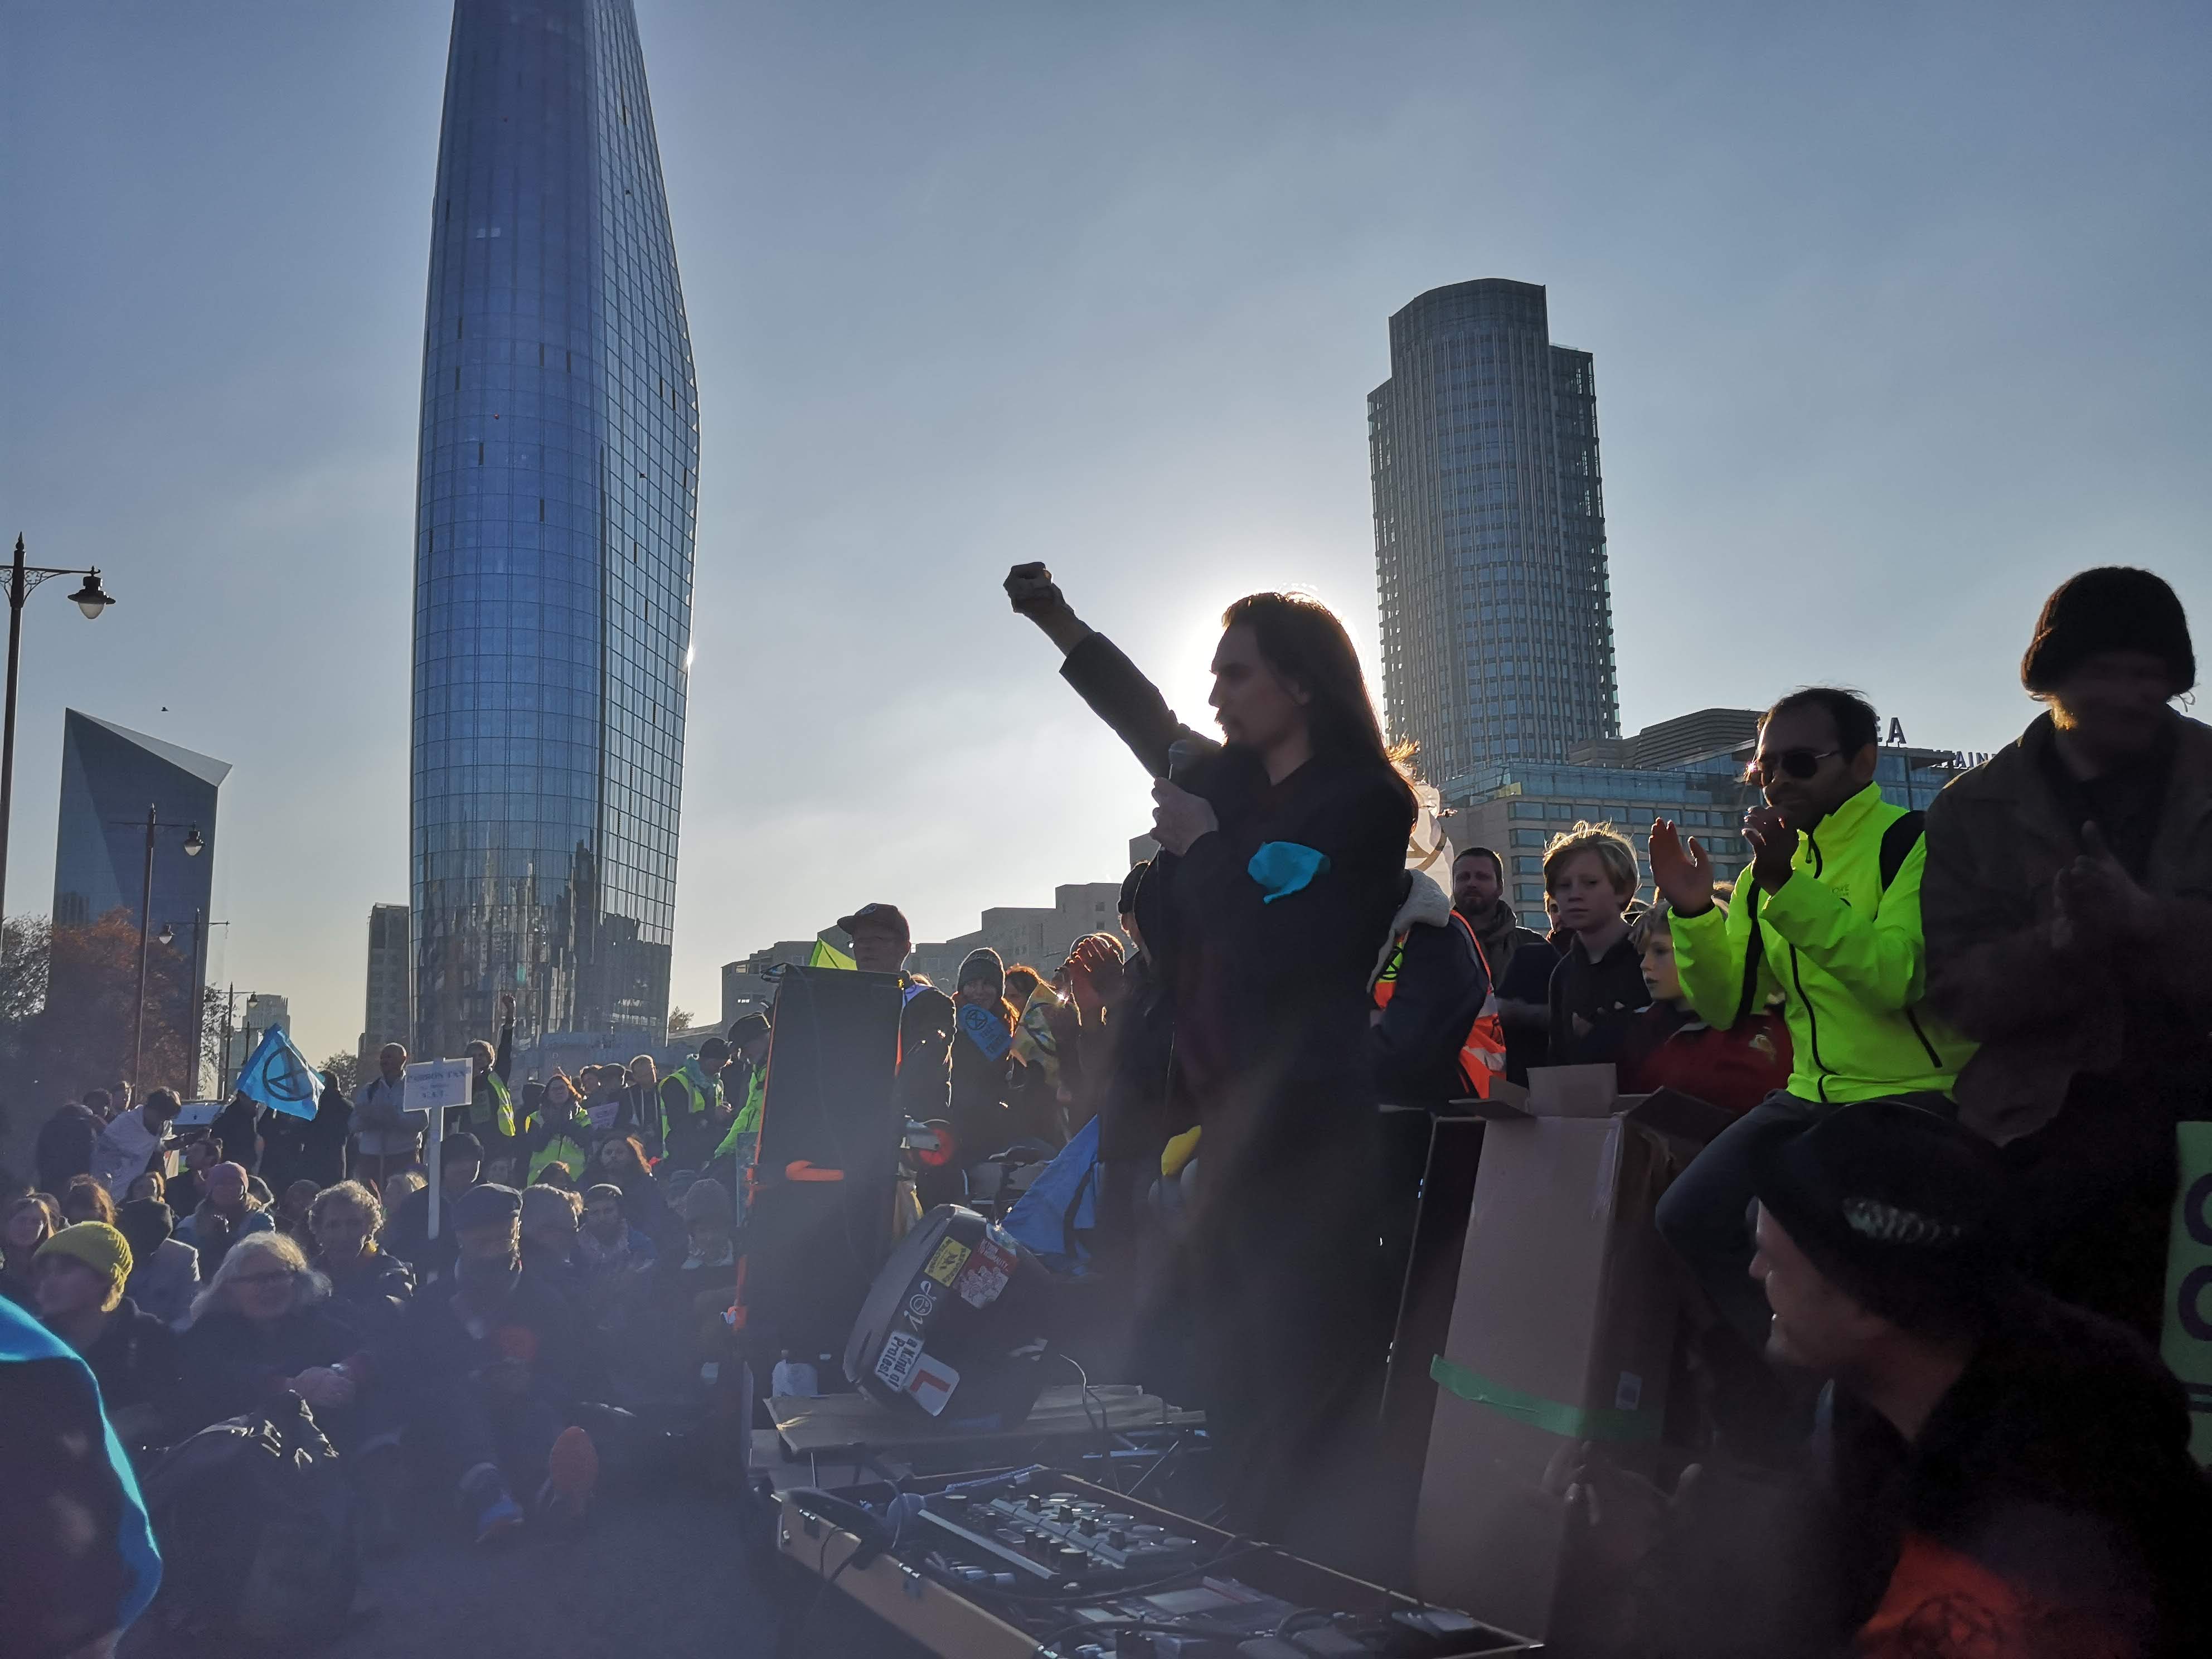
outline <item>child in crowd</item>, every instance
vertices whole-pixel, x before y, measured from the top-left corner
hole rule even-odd
[[[1623,1091],[1642,1093],[1668,1086],[1739,1115],[1786,1084],[1790,1065],[1790,1044],[1785,1024],[1770,1009],[1750,1013],[1727,1030],[1716,1030],[1699,1019],[1683,991],[1675,963],[1669,908],[1658,899],[1630,927],[1630,939],[1640,953],[1642,978],[1651,1000],[1626,1035],[1621,1060]]]
[[[1549,981],[1549,1060],[1554,1066],[1621,1061],[1624,1040],[1649,998],[1643,979],[1640,952],[1629,936],[1632,906],[1640,876],[1634,845],[1610,824],[1579,822],[1553,838],[1544,856],[1544,876],[1547,892],[1556,903],[1558,928],[1567,936],[1566,948]]]

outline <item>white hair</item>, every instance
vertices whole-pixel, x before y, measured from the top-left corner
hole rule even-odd
[[[243,1264],[260,1256],[274,1256],[295,1274],[294,1306],[311,1305],[329,1297],[331,1287],[328,1278],[311,1268],[299,1244],[285,1233],[271,1231],[252,1233],[232,1244],[216,1273],[191,1304],[190,1322],[195,1324],[209,1312],[228,1310],[233,1298],[231,1283],[245,1271]]]

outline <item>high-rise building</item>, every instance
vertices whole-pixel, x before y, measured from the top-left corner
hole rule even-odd
[[[1508,763],[1564,759],[1575,744],[1618,736],[1619,720],[1591,356],[1551,343],[1544,287],[1487,278],[1432,289],[1389,319],[1391,377],[1369,396],[1371,477],[1388,724],[1393,737],[1418,743],[1417,767],[1446,797]]]
[[[373,906],[368,922],[365,1012],[360,1053],[365,1069],[374,1065],[376,1054],[386,1044],[396,1041],[405,1045],[412,1041],[410,908],[406,904],[382,903]]]
[[[146,890],[147,817],[149,805],[156,816],[152,881],[152,929],[172,927],[180,951],[197,942],[193,929],[205,922],[213,876],[219,787],[232,769],[230,764],[70,708],[65,717],[52,920],[56,927],[85,926],[119,908],[138,926]],[[188,854],[185,842],[196,827],[202,850]]]
[[[457,0],[451,38],[433,216],[423,369],[415,568],[410,897],[416,981],[415,1052],[447,1056],[494,1030],[500,994],[515,994],[525,1032],[665,1033],[673,916],[699,450],[696,380],[635,19],[630,0]]]

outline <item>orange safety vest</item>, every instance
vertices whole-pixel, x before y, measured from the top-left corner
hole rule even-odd
[[[1449,920],[1462,930],[1483,969],[1490,987],[1483,1005],[1460,1046],[1458,1070],[1470,1097],[1488,1099],[1493,1081],[1505,1073],[1505,1041],[1494,981],[1491,977],[1486,954],[1466,920],[1455,909]],[[1394,996],[1403,954],[1404,939],[1401,937],[1373,988],[1374,1006],[1386,1008]]]

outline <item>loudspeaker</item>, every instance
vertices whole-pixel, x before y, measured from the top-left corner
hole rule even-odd
[[[747,1351],[763,1369],[782,1348],[810,1355],[838,1349],[890,1249],[890,1230],[902,1121],[893,1103],[902,994],[897,975],[793,966],[779,976],[750,1202],[738,1243],[744,1259],[739,1286]]]
[[[844,1349],[846,1378],[886,1404],[957,1421],[992,1420],[1003,1428],[1025,1420],[1042,1386],[1049,1304],[1054,1286],[1051,1273],[1001,1227],[964,1206],[945,1204],[934,1209],[902,1242],[875,1279]]]
[[[757,1158],[763,1177],[775,1178],[796,1162],[863,1179],[894,1172],[902,1125],[893,1103],[902,1003],[900,980],[896,975],[791,966],[779,978]]]

